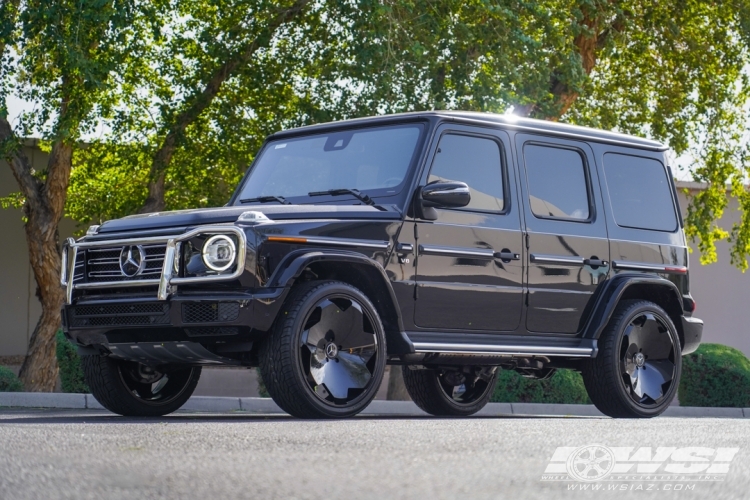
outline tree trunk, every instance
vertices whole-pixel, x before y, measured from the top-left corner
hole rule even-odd
[[[37,284],[36,294],[42,305],[42,313],[31,337],[28,351],[20,372],[20,377],[26,389],[32,391],[54,391],[58,373],[55,335],[61,324],[61,310],[64,294],[59,282],[61,263],[57,233],[57,225],[48,214],[35,215],[27,223],[25,227],[30,260]],[[53,229],[50,233],[41,229]]]
[[[622,30],[625,24],[625,18],[621,15],[616,16],[608,25],[604,25],[606,18],[600,11],[587,4],[581,4],[581,9],[583,17],[579,24],[585,28],[573,39],[573,44],[581,59],[582,69],[588,77],[596,66],[598,54],[606,45],[609,39],[613,34]],[[579,92],[560,80],[553,74],[550,81],[550,89],[556,104],[554,113],[550,116],[537,116],[541,118],[552,121],[558,121],[573,105],[579,96]],[[523,106],[515,106],[514,113],[520,116],[530,116],[538,112],[538,106],[533,103]]]
[[[61,265],[60,248],[58,242],[58,226],[63,214],[72,161],[72,146],[61,141],[54,144],[48,161],[47,176],[45,183],[32,175],[32,166],[22,149],[6,118],[0,116],[0,142],[10,146],[5,149],[5,156],[26,200],[23,208],[26,219],[25,228],[29,259],[37,285],[36,295],[42,304],[42,314],[31,337],[29,348],[20,372],[20,378],[28,391],[54,391],[58,370],[55,354],[55,335],[61,324],[60,312],[64,295],[59,283]],[[65,114],[67,105],[61,106],[61,115]]]

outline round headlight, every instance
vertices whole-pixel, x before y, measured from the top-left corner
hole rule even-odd
[[[222,235],[216,235],[209,238],[203,246],[202,255],[203,260],[207,267],[214,271],[220,272],[226,270],[231,267],[235,260],[236,254],[236,249],[234,241],[229,237]]]

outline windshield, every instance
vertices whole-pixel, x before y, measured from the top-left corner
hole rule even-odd
[[[309,193],[341,189],[367,191],[370,196],[390,196],[401,192],[415,153],[422,126],[418,124],[347,130],[269,142],[248,174],[237,199],[253,202],[274,201],[262,197],[278,197],[285,199],[300,197],[308,198]]]

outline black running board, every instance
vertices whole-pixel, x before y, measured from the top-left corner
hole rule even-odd
[[[489,334],[473,334],[430,332],[406,332],[415,349],[415,353],[489,354],[515,356],[555,356],[571,358],[591,358],[597,355],[597,341],[593,339],[530,336],[526,337]]]

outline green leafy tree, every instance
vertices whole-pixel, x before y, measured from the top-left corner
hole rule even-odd
[[[7,161],[19,185],[20,193],[12,196],[12,201],[22,206],[30,262],[37,285],[37,294],[42,306],[42,314],[31,336],[28,352],[19,376],[28,391],[50,391],[54,389],[58,368],[55,358],[55,334],[60,324],[60,312],[63,296],[59,283],[61,265],[58,226],[64,211],[74,149],[82,134],[90,131],[96,121],[93,117],[108,114],[113,104],[109,90],[112,75],[126,57],[137,57],[140,38],[138,30],[150,24],[154,14],[149,4],[138,7],[132,3],[101,0],[5,1],[0,6],[0,152]],[[21,138],[33,133],[41,134],[50,148],[48,165],[41,171],[34,171],[21,148]],[[8,122],[5,102],[10,91],[35,104],[34,110],[23,114],[15,125]]]
[[[750,193],[746,187],[750,155],[748,68],[750,64],[750,3],[744,0],[709,2],[698,0],[669,0],[657,2],[638,0],[557,0],[485,2],[481,0],[432,2],[421,0],[395,1],[363,0],[344,9],[351,35],[350,75],[365,90],[359,100],[365,113],[428,109],[455,109],[502,112],[512,109],[515,114],[550,120],[557,120],[649,136],[667,143],[678,156],[689,152],[696,164],[686,166],[697,180],[709,185],[694,198],[688,211],[687,234],[698,241],[703,264],[716,261],[715,241],[728,237],[732,243],[731,262],[745,271],[750,250]],[[726,188],[739,202],[742,220],[731,228],[720,228],[717,223],[727,205]]]
[[[72,183],[69,214],[81,221],[99,221],[136,212],[219,205],[225,202],[266,135],[289,123],[304,123],[299,118],[309,107],[310,94],[305,91],[321,60],[332,57],[335,41],[327,38],[320,5],[313,5],[309,0],[279,1],[248,0],[206,1],[182,0],[172,6],[175,21],[152,43],[145,58],[130,61],[115,91],[121,104],[112,117],[103,120],[110,131],[78,153]]]

